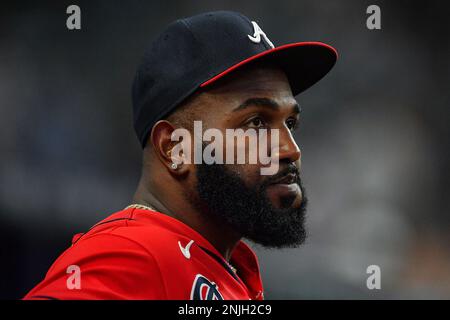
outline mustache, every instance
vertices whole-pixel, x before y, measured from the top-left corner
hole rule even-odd
[[[277,174],[270,176],[263,181],[263,186],[266,186],[271,184],[281,179],[287,175],[290,174],[294,174],[296,183],[300,184],[300,174],[299,170],[293,163],[289,163],[283,170],[279,170]]]

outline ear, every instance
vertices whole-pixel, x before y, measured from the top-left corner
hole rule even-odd
[[[169,121],[165,120],[159,120],[153,127],[150,135],[150,139],[149,143],[151,143],[154,151],[156,155],[161,162],[172,174],[177,175],[181,175],[187,172],[189,166],[187,166],[184,160],[184,156],[182,151],[177,154],[173,153],[174,149],[179,143],[178,141],[173,141],[172,136],[175,130],[175,128]]]

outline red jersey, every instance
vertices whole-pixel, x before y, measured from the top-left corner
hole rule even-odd
[[[158,212],[143,209],[129,208],[111,215],[91,228],[87,233],[75,235],[71,246],[56,260],[47,273],[45,279],[26,295],[24,299],[178,299],[185,300],[192,299],[209,300],[247,299],[263,300],[263,290],[256,254],[241,240],[233,251],[229,264],[217,250],[200,234],[179,220]],[[237,269],[233,270],[230,264]]]

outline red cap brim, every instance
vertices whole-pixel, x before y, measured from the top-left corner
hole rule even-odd
[[[204,82],[199,86],[202,88],[206,87],[231,73],[235,70],[256,61],[268,61],[282,68],[286,74],[290,83],[293,94],[296,95],[300,93],[313,85],[326,75],[332,68],[336,62],[338,55],[336,49],[324,43],[318,42],[298,42],[284,45],[265,51],[250,57],[230,67]]]

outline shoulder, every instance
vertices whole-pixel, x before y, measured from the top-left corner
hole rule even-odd
[[[163,299],[166,295],[166,277],[173,267],[168,268],[165,261],[174,261],[171,257],[171,250],[166,250],[166,243],[174,242],[176,237],[175,233],[155,223],[150,223],[136,219],[128,213],[119,212],[98,223],[87,232],[74,237],[72,245],[56,260],[48,272],[44,280],[29,293],[26,298],[30,298],[38,296],[48,296],[63,299]],[[78,270],[81,277],[81,290],[70,290],[67,285],[74,270]]]
[[[128,209],[114,213],[105,219],[96,224],[85,233],[74,236],[72,246],[76,247],[82,244],[86,245],[103,239],[108,238],[110,242],[105,244],[112,249],[117,246],[134,244],[150,254],[155,253],[164,248],[166,244],[175,241],[180,238],[180,233],[173,228],[174,220],[161,213],[151,212],[146,213],[138,212],[132,209]],[[99,246],[92,246],[92,250],[96,250]]]
[[[59,258],[63,259],[65,255],[72,258],[77,257],[81,258],[109,254],[117,260],[127,259],[140,257],[142,259],[151,261],[157,265],[159,261],[170,259],[171,255],[177,253],[174,249],[177,242],[184,237],[168,226],[166,221],[162,214],[149,215],[149,217],[136,214],[131,210],[125,210],[112,215],[95,225],[86,233],[74,238],[73,245]]]
[[[170,254],[172,252],[166,248],[172,244],[177,244],[178,240],[186,238],[181,230],[175,227],[181,223],[164,214],[150,211],[146,212],[133,210],[125,210],[114,214],[93,226],[88,232],[80,236],[73,244],[74,247],[82,243],[86,246],[94,241],[102,241],[99,239],[108,239],[107,246],[111,249],[123,246],[122,245],[139,247],[139,249],[146,252],[150,255],[159,257]],[[97,245],[91,246],[93,250],[99,249]]]
[[[138,243],[130,239],[114,234],[100,233],[79,241],[58,258],[48,272],[44,280],[28,294],[26,298],[33,298],[37,296],[46,296],[58,299],[164,299],[166,295],[166,286],[158,263],[151,253]],[[76,287],[77,280],[80,285]]]

